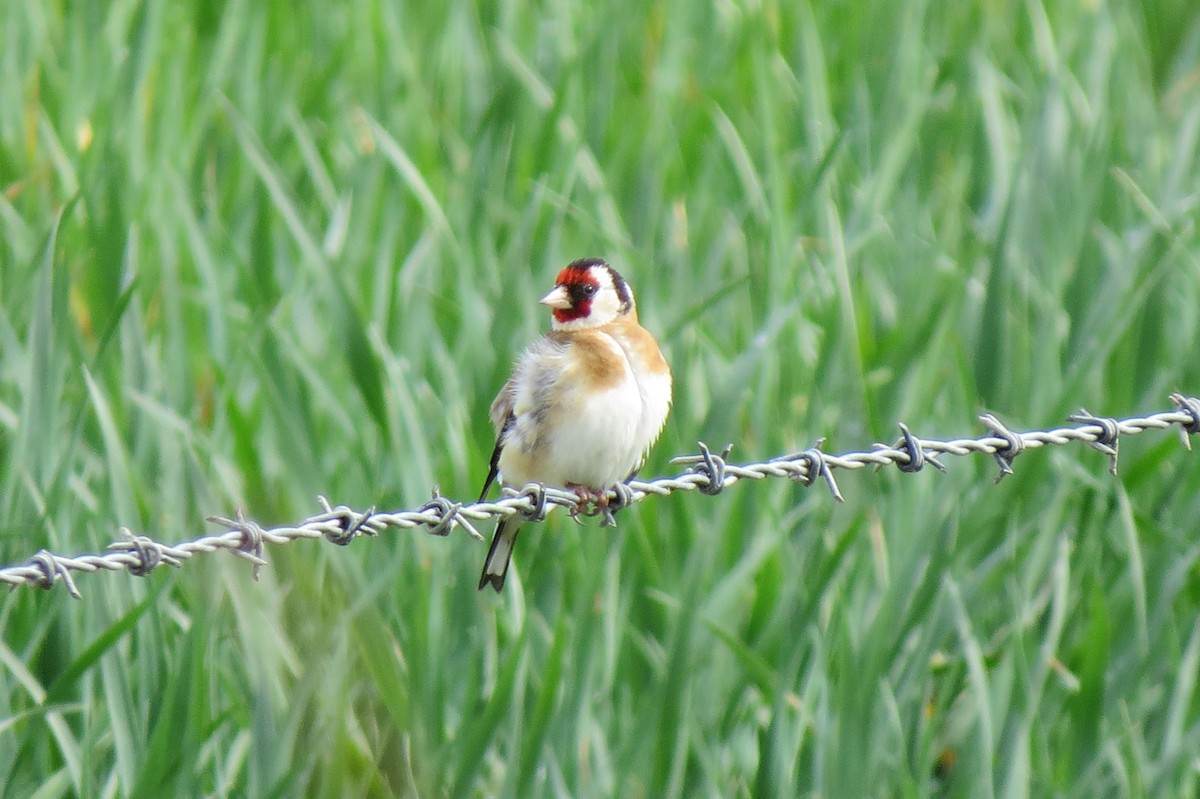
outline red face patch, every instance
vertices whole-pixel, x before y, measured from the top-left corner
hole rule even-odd
[[[569,308],[554,308],[553,313],[555,320],[561,324],[587,317],[591,312],[592,300],[599,289],[599,284],[589,268],[577,266],[573,264],[563,269],[557,277],[556,286],[562,287],[566,292],[571,304]]]

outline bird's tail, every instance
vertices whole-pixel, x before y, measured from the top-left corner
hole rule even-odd
[[[522,521],[515,518],[506,518],[498,523],[481,576],[478,587],[480,591],[489,584],[498,593],[502,591],[517,535]]]

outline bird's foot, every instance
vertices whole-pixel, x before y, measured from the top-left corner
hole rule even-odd
[[[568,485],[568,489],[573,491],[580,501],[570,514],[579,523],[579,516],[602,516],[601,527],[616,526],[614,513],[631,504],[634,492],[624,483],[617,483],[610,488],[616,494],[615,498],[610,497],[609,489],[598,489],[576,484]]]
[[[600,514],[602,505],[607,505],[607,492],[579,484],[567,484],[567,489],[575,493],[578,501],[575,507],[571,510],[570,515],[576,522],[582,524],[579,516],[594,516]]]

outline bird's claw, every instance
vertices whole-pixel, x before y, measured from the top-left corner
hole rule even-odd
[[[632,504],[634,497],[634,490],[626,483],[618,483],[613,485],[612,489],[616,496],[611,500],[605,491],[604,496],[604,502],[601,511],[603,517],[601,527],[616,527],[615,513]]]

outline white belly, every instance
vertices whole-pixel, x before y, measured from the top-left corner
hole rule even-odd
[[[642,412],[642,399],[637,385],[631,376],[609,390],[571,398],[574,411],[558,419],[537,437],[539,446],[527,447],[533,437],[523,434],[519,418],[517,428],[502,452],[499,467],[505,483],[516,487],[535,481],[557,486],[576,484],[594,488],[603,488],[625,479],[636,466],[642,452],[638,437]]]

